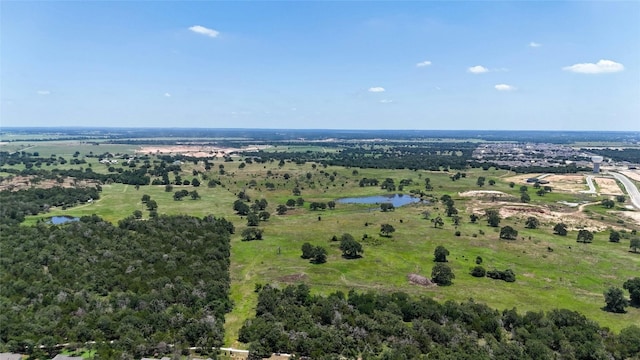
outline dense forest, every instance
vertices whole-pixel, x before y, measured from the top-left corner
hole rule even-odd
[[[78,204],[92,200],[96,200],[100,198],[100,187],[73,188],[54,187],[49,189],[33,188],[15,191],[0,191],[0,224],[14,224],[22,222],[27,215],[34,215],[48,211],[50,207],[57,206],[64,208],[72,207]]]
[[[95,342],[108,344],[110,354],[101,357],[114,358],[118,352],[135,357],[172,352],[170,345],[179,348],[221,346],[223,338],[224,315],[232,306],[229,297],[229,236],[235,227],[224,219],[210,216],[201,219],[188,216],[164,216],[144,221],[128,217],[115,226],[94,215],[63,225],[48,225],[41,223],[31,227],[0,225],[0,350],[28,354],[35,358],[50,358],[56,351],[56,344]]]
[[[240,332],[240,340],[250,344],[250,360],[269,356],[273,352],[293,353],[315,359],[355,358],[370,359],[470,359],[613,359],[638,358],[640,351],[640,327],[632,326],[622,330],[617,336],[576,312],[567,310],[553,310],[549,312],[528,312],[522,315],[514,309],[501,312],[470,300],[460,303],[449,301],[441,304],[429,298],[413,298],[403,293],[383,294],[349,292],[348,296],[338,291],[326,297],[310,295],[309,288],[302,284],[297,286],[289,286],[281,290],[267,285],[260,288],[255,318],[246,321]]]

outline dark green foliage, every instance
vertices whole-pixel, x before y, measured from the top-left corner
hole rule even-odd
[[[530,195],[526,192],[522,192],[521,194],[520,201],[523,203],[529,203],[531,199],[530,200]]]
[[[243,216],[248,214],[251,210],[249,206],[244,201],[240,200],[236,200],[234,203],[233,207],[234,211],[236,211],[238,215],[242,215]]]
[[[288,211],[288,207],[285,205],[279,204],[276,209],[276,213],[279,215],[284,215]]]
[[[361,244],[354,239],[352,235],[346,233],[341,236],[340,242],[340,249],[343,253],[343,257],[350,259],[358,258],[362,255],[360,255],[363,251]]]
[[[242,238],[243,241],[260,240],[264,239],[263,238],[263,230],[258,228],[252,227],[247,227],[249,228],[244,229],[241,234]]]
[[[577,237],[577,242],[586,243],[591,243],[593,240],[593,233],[588,230],[587,230],[581,229],[583,230],[579,230]]]
[[[638,249],[640,249],[640,238],[636,237],[635,237],[630,240],[630,248],[634,253],[638,253]]]
[[[476,222],[479,218],[479,216],[475,214],[471,214],[470,216],[469,214],[470,220],[471,223],[476,223]]]
[[[640,277],[636,277],[628,280],[623,284],[623,288],[629,291],[630,295],[630,305],[637,307],[640,307]]]
[[[103,342],[99,351],[105,353],[116,350],[135,358],[153,355],[159,342],[170,344],[183,343],[188,346],[222,346],[224,314],[232,308],[229,298],[229,235],[234,226],[225,220],[209,216],[201,219],[188,216],[160,216],[144,221],[130,217],[120,221],[117,227],[95,216],[82,217],[80,221],[58,226],[2,227],[0,231],[0,272],[2,279],[0,290],[0,344],[12,344],[12,351],[28,353],[27,345],[40,342],[48,352],[54,343],[94,341]],[[36,297],[43,300],[32,302]]]
[[[454,273],[449,266],[443,263],[436,263],[432,269],[431,276],[433,282],[439,285],[444,286],[451,285],[452,281],[455,277]]]
[[[566,236],[568,232],[567,229],[567,225],[563,223],[559,223],[555,225],[553,229],[555,234],[562,236]]]
[[[434,228],[441,227],[444,225],[444,222],[442,218],[438,216],[439,217],[434,218],[430,220],[433,223],[434,227]]]
[[[471,272],[471,275],[475,277],[484,277],[486,274],[486,270],[481,266],[477,266],[473,268]]]
[[[625,299],[623,290],[615,287],[611,287],[606,291],[604,292],[605,302],[605,310],[610,312],[619,313],[625,313],[625,307],[629,305],[628,301]]]
[[[393,232],[395,232],[395,228],[392,225],[388,224],[382,224],[380,229],[380,233],[384,236],[386,237],[390,237]]]
[[[99,187],[73,188],[54,187],[49,189],[32,188],[24,190],[12,191],[0,191],[0,224],[16,224],[24,221],[24,217],[28,215],[34,215],[47,211],[53,206],[66,208],[75,206],[91,200],[96,200],[100,198],[99,191]]]
[[[609,236],[609,241],[612,242],[616,243],[620,242],[620,239],[621,237],[619,232],[614,230],[611,230]]]
[[[483,260],[481,256],[477,256],[475,260],[475,263],[479,265],[482,264]]]
[[[391,203],[381,203],[380,206],[380,208],[382,212],[386,212],[395,210],[395,208],[393,204]]]
[[[485,209],[485,214],[488,224],[492,227],[498,227],[501,220],[500,216],[497,210],[495,209],[487,209],[486,211]]]
[[[503,280],[507,282],[515,282],[516,278],[515,273],[510,269],[504,270],[506,271],[501,271],[494,269],[495,270],[491,270],[487,271],[486,276],[490,278],[499,280]]]
[[[502,239],[510,240],[514,240],[517,238],[518,232],[518,231],[514,229],[510,226],[505,226],[501,228],[499,237]]]
[[[258,215],[254,213],[249,213],[247,216],[247,225],[250,226],[258,226],[260,220]]]
[[[539,220],[535,217],[528,217],[525,223],[525,227],[530,229],[534,229],[538,228],[540,224]]]
[[[443,246],[439,244],[434,251],[434,261],[437,262],[447,262],[447,258],[445,258],[449,255],[449,251]]]
[[[606,208],[609,209],[613,208],[615,206],[615,202],[613,200],[609,199],[606,199],[601,201],[601,205]]]
[[[626,200],[626,196],[624,195],[617,195],[616,197],[616,201],[620,203],[624,203]]]

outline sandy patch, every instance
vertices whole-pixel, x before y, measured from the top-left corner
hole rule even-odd
[[[487,197],[485,196],[494,197],[506,197],[510,196],[510,195],[500,191],[488,190],[475,190],[471,191],[467,191],[458,194],[461,196],[466,197]]]
[[[558,191],[570,192],[573,193],[582,191],[587,189],[586,181],[583,175],[560,175],[556,174],[548,176],[543,179],[550,182],[545,185],[550,186],[555,190]]]
[[[429,279],[423,276],[416,274],[411,273],[413,274],[408,274],[407,277],[408,281],[412,284],[428,287],[436,285]]]
[[[532,183],[527,183],[527,179],[532,178],[536,178],[543,174],[537,173],[533,173],[529,174],[526,174],[518,175],[506,178],[505,180],[511,181],[517,184],[524,185],[529,185]]]
[[[177,145],[175,146],[143,146],[135,152],[142,154],[151,154],[180,155],[196,157],[200,158],[217,157],[233,156],[245,151],[257,151],[269,147],[265,145],[256,145],[243,148],[232,148],[211,146],[189,145]]]
[[[622,174],[635,181],[640,181],[640,171],[638,170],[627,170],[625,171],[620,171]]]
[[[622,216],[631,220],[632,220],[635,224],[640,225],[640,211],[621,211],[619,212],[615,212],[615,214]]]
[[[600,194],[613,195],[622,195],[624,194],[617,183],[615,179],[607,178],[595,177],[594,179],[600,189]]]

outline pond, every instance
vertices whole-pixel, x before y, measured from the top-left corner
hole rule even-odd
[[[372,204],[391,203],[394,207],[398,207],[413,203],[417,203],[423,201],[419,198],[408,195],[400,194],[390,194],[388,195],[384,195],[361,197],[342,198],[336,200],[337,203],[350,204]]]
[[[50,218],[49,222],[52,224],[56,225],[65,223],[70,222],[78,221],[81,220],[77,217],[67,216],[54,216]]]

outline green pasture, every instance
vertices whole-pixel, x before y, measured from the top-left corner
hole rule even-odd
[[[65,210],[55,209],[49,213],[28,218],[26,225],[54,215],[82,216],[96,214],[114,223],[140,209],[146,218],[148,214],[140,200],[145,193],[158,203],[158,213],[224,216],[235,224],[236,232],[232,238],[231,267],[233,309],[226,317],[225,345],[243,348],[235,339],[244,321],[254,315],[257,295],[254,291],[256,284],[276,284],[280,286],[301,281],[310,285],[313,292],[325,294],[338,290],[403,291],[414,295],[461,301],[471,298],[499,309],[517,308],[521,312],[564,308],[579,311],[588,317],[616,331],[632,324],[640,324],[640,309],[628,308],[627,314],[611,314],[600,309],[604,306],[603,292],[610,286],[622,287],[624,280],[640,275],[640,254],[630,253],[627,238],[619,243],[608,243],[608,232],[598,233],[591,244],[577,244],[575,231],[564,237],[551,234],[554,223],[541,219],[541,228],[534,230],[524,229],[524,218],[503,219],[501,225],[510,225],[520,232],[515,241],[500,240],[497,228],[489,227],[483,219],[471,225],[466,209],[478,201],[458,194],[470,190],[496,190],[508,193],[519,199],[519,185],[509,188],[511,172],[501,170],[466,170],[467,176],[455,182],[449,178],[455,173],[401,170],[348,168],[286,162],[281,168],[277,162],[248,164],[242,169],[240,158],[228,163],[215,159],[211,171],[205,173],[209,179],[219,179],[223,185],[210,189],[200,174],[201,187],[175,186],[171,192],[165,192],[164,186],[143,186],[136,190],[134,186],[118,184],[104,185],[100,200]],[[413,183],[402,190],[406,195],[411,190],[424,190],[424,179],[430,177],[434,196],[451,194],[463,220],[457,228],[444,214],[444,206],[438,203],[409,205],[384,214],[373,205],[338,204],[335,210],[309,211],[309,202],[333,200],[344,197],[376,195],[388,193],[378,187],[361,187],[357,184],[362,177],[376,178],[381,182],[388,177],[394,179],[397,187],[402,179],[411,179]],[[253,201],[262,198],[267,200],[271,218],[260,226],[264,231],[264,241],[241,242],[241,234],[247,220],[233,213],[232,206],[239,191],[245,191]],[[449,263],[456,276],[452,286],[426,288],[408,283],[407,275],[413,273],[429,277],[433,266],[433,251],[438,244],[450,250]],[[468,275],[477,256],[482,256],[485,269],[513,269],[517,278],[515,284]],[[363,258],[349,260],[342,258],[338,243],[330,240],[333,235],[349,233],[364,244]],[[314,265],[301,258],[301,245],[306,242],[326,247],[329,254],[326,264]],[[530,185],[531,204],[557,204],[559,200],[580,201],[584,195],[553,192],[539,198]],[[276,215],[275,208],[294,196],[291,192],[297,186],[306,202],[303,208],[292,208],[284,215]],[[182,189],[198,191],[202,199],[173,201],[173,192]],[[191,180],[193,170],[205,171],[201,162],[184,164],[181,178]],[[427,210],[431,217],[443,216],[445,226],[438,230],[422,215]],[[389,238],[379,235],[380,226],[385,223],[393,225],[397,231]],[[588,208],[594,217],[611,217],[610,213],[596,205]],[[483,187],[476,186],[478,175],[487,179]],[[267,182],[274,183],[274,190],[267,190]],[[497,180],[494,186],[487,185],[490,179]],[[639,227],[626,222],[629,230]],[[606,218],[610,224],[616,224],[614,218]],[[225,174],[218,172],[222,163]]]

